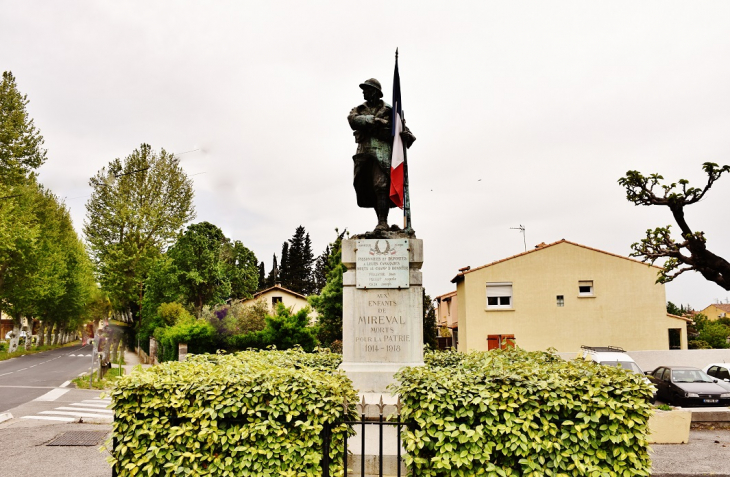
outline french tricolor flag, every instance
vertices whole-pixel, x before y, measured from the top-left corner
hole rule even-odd
[[[393,203],[401,209],[404,207],[404,161],[405,159],[404,146],[401,136],[403,126],[400,84],[397,53],[396,57],[393,86],[392,127],[393,142],[390,174],[391,182],[389,196]]]

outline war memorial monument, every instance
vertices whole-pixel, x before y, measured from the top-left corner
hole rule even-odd
[[[348,120],[357,144],[357,150],[354,156],[354,186],[359,207],[375,209],[378,221],[375,230],[350,237],[342,243],[342,262],[347,269],[343,277],[343,361],[341,366],[360,393],[387,393],[387,386],[394,382],[393,375],[402,367],[423,365],[423,293],[421,269],[423,258],[422,240],[416,238],[410,222],[410,200],[408,188],[406,151],[416,139],[405,125],[401,108],[399,76],[396,62],[392,107],[384,102],[381,84],[372,78],[360,84],[365,102],[351,110]],[[405,211],[403,228],[388,224],[389,209],[399,207]]]

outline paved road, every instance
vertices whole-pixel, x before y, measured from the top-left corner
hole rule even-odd
[[[0,362],[0,412],[6,411],[37,398],[73,379],[81,373],[90,370],[92,346],[88,345],[83,346],[77,345],[11,359]]]

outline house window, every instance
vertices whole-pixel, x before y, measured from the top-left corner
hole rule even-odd
[[[273,298],[272,296],[272,307],[276,307],[277,304],[282,302],[282,297],[278,296],[274,296]]]
[[[515,339],[514,335],[508,334],[510,335],[488,335],[487,342],[488,340],[488,350],[496,349],[515,348]]]
[[[668,329],[669,345],[669,349],[681,349],[681,329]]]
[[[559,307],[564,307],[564,296],[562,295],[557,295],[556,299],[558,308]]]
[[[594,296],[593,280],[589,280],[587,281],[579,281],[579,296]]]
[[[512,296],[512,283],[486,283],[487,301],[487,310],[502,309],[513,309]]]

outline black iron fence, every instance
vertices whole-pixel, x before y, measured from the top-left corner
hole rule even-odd
[[[401,432],[404,425],[401,420],[401,403],[399,398],[395,406],[395,414],[387,419],[384,412],[386,406],[381,395],[379,403],[374,405],[378,410],[377,416],[368,415],[367,411],[370,405],[366,403],[363,395],[362,402],[355,405],[359,407],[360,420],[354,421],[344,421],[336,424],[346,424],[353,427],[357,431],[360,438],[360,476],[366,475],[366,441],[368,428],[378,433],[378,452],[377,456],[378,468],[378,476],[384,476],[384,427],[393,426],[396,430],[395,446],[397,447],[395,461],[397,476],[401,477],[402,473],[401,465],[402,461],[401,448],[402,450]],[[329,425],[325,427],[323,437],[322,477],[330,477],[330,463],[329,452],[332,441],[332,436]],[[349,476],[348,461],[349,456],[347,439],[345,436],[343,459],[344,477]],[[349,415],[349,406],[353,405],[346,401],[342,404],[345,408],[345,415]]]

